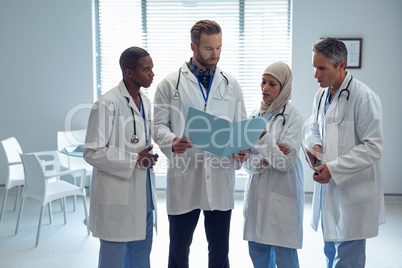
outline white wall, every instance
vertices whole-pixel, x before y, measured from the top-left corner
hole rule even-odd
[[[93,102],[93,87],[92,0],[1,0],[0,5],[0,90],[1,94],[0,117],[0,140],[13,136],[19,140],[24,152],[56,149],[56,131],[64,129],[65,118],[70,110],[80,104]],[[395,107],[402,94],[397,80],[400,73],[399,65],[402,60],[402,34],[400,28],[402,24],[402,0],[302,0],[295,0],[293,8],[293,59],[292,66],[294,77],[293,102],[306,117],[310,114],[312,98],[318,86],[313,76],[313,69],[311,65],[311,44],[323,36],[350,37],[363,37],[362,69],[352,70],[354,76],[371,86],[381,98],[384,107],[385,152],[383,160],[383,172],[386,193],[402,193],[401,176],[397,168],[400,163],[398,152],[402,145],[397,133],[401,132],[400,120],[401,112]],[[86,128],[88,116],[88,110],[83,110],[73,118],[73,129]],[[312,191],[311,175],[306,166],[306,191]]]
[[[13,135],[18,139],[24,152],[56,149],[56,131],[64,129],[64,120],[69,110],[78,104],[93,101],[92,12],[92,0],[0,0],[0,90],[1,94],[0,117],[0,141]],[[81,111],[71,120],[75,129],[86,128],[88,116],[88,111]],[[5,167],[0,167],[0,177]]]
[[[349,70],[356,78],[369,85],[379,96],[383,104],[385,147],[382,162],[382,172],[384,180],[385,193],[402,193],[402,176],[399,168],[401,164],[399,153],[402,149],[400,136],[402,131],[401,122],[402,112],[398,104],[401,100],[402,92],[400,83],[402,55],[402,0],[387,0],[383,1],[373,0],[305,0],[301,1],[295,0],[293,7],[293,43],[292,68],[294,77],[293,84],[293,102],[305,117],[311,114],[312,99],[318,87],[314,74],[311,61],[311,44],[323,37],[363,37],[362,68]],[[306,165],[305,170],[305,185],[306,191],[313,191],[313,185],[311,172]]]

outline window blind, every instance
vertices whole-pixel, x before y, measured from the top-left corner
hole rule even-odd
[[[237,78],[243,90],[246,108],[248,113],[258,107],[261,100],[261,92],[260,85],[262,72],[269,64],[279,60],[291,65],[291,0],[246,1],[216,1],[208,0],[200,1],[178,0],[96,0],[97,70],[97,93],[98,97],[115,86],[121,79],[121,72],[118,61],[123,50],[131,46],[139,46],[149,51],[154,63],[154,81],[150,88],[144,90],[152,102],[158,82],[170,73],[177,69],[193,55],[190,46],[190,29],[197,20],[208,19],[218,22],[222,28],[223,42],[221,58],[218,64],[221,68]]]
[[[264,1],[232,0],[221,1],[209,0],[200,1],[180,0],[95,0],[95,6],[97,97],[103,94],[118,84],[122,77],[118,61],[121,54],[127,47],[138,46],[147,50],[153,58],[155,78],[149,89],[143,89],[152,103],[157,85],[163,78],[178,68],[192,56],[190,30],[194,23],[202,19],[209,19],[218,22],[222,29],[223,42],[221,58],[218,64],[221,68],[237,78],[242,88],[247,112],[249,114],[260,105],[261,97],[261,76],[265,68],[271,63],[281,60],[290,66],[291,60],[291,0],[268,0]],[[165,161],[161,158],[158,162]]]

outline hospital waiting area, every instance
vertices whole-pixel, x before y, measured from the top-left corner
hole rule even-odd
[[[64,224],[63,214],[59,201],[53,202],[53,221],[50,225],[47,209],[44,213],[39,244],[35,247],[40,208],[39,201],[28,198],[25,203],[18,234],[14,235],[18,214],[18,208],[13,212],[15,194],[17,194],[17,187],[9,190],[8,201],[0,227],[0,268],[30,268],[34,267],[49,268],[57,267],[62,268],[84,268],[97,267],[99,250],[99,239],[87,235],[86,227],[83,222],[85,215],[81,199],[77,196],[76,211],[73,211],[73,197],[67,198],[67,224]],[[386,223],[381,225],[378,237],[367,239],[366,257],[366,268],[402,268],[402,260],[401,256],[402,248],[402,196],[385,196],[386,216]],[[312,194],[307,193],[305,197],[303,248],[298,252],[300,267],[313,268],[325,268],[325,258],[323,252],[323,243],[321,230],[314,232],[310,226]],[[229,254],[230,266],[234,268],[253,268],[248,252],[247,242],[242,239],[243,231],[243,192],[237,191],[235,195],[235,208],[232,213],[230,236],[230,249]],[[168,218],[166,212],[165,190],[161,189],[158,192],[158,226],[157,235],[154,231],[153,243],[151,255],[151,267],[160,268],[167,267],[169,239],[168,232]],[[190,252],[190,268],[203,268],[208,267],[207,244],[203,227],[202,213],[194,235],[194,237]],[[0,198],[2,201],[5,192],[4,187],[0,187]],[[87,199],[89,205],[89,195]]]

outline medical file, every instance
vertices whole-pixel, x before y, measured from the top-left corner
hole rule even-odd
[[[250,148],[256,143],[269,121],[271,114],[237,122],[232,122],[222,117],[215,116],[193,108],[189,106],[184,133],[184,137],[190,138],[194,144],[194,147],[202,150],[207,151],[222,157],[228,156]]]

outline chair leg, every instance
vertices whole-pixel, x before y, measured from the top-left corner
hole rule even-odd
[[[91,189],[92,179],[92,174],[91,176],[87,176],[88,186],[88,195],[92,194],[91,193]]]
[[[76,199],[77,199],[75,194],[73,197],[73,212],[76,212]]]
[[[51,200],[48,204],[48,208],[49,218],[49,223],[52,224],[52,207]]]
[[[2,207],[0,215],[0,223],[1,223],[3,216],[6,204],[6,202],[8,194],[8,189],[6,189],[5,195],[3,201]]]
[[[87,230],[87,234],[90,235],[89,224],[88,218],[88,214],[86,200],[86,196],[82,196],[84,205],[85,219]]]
[[[66,198],[65,197],[61,198],[63,199],[63,208],[64,220],[64,224],[68,223],[67,222],[66,215]]]
[[[17,210],[16,209],[19,197],[20,196],[21,186],[18,186],[17,194],[15,200],[13,212]]]
[[[42,218],[43,214],[44,206],[41,206],[40,215],[38,226],[38,228],[36,240],[35,247],[37,247],[39,242],[40,234],[41,226]]]
[[[90,195],[91,188],[92,176],[88,176],[88,194]]]
[[[22,213],[23,207],[25,202],[25,198],[22,198],[20,206],[20,208],[19,212],[16,226],[15,235],[17,235],[19,227],[20,220]]]
[[[76,212],[76,199],[77,199],[75,194],[73,197],[73,212]],[[73,180],[74,185],[78,185],[76,183],[76,177],[74,177]]]

